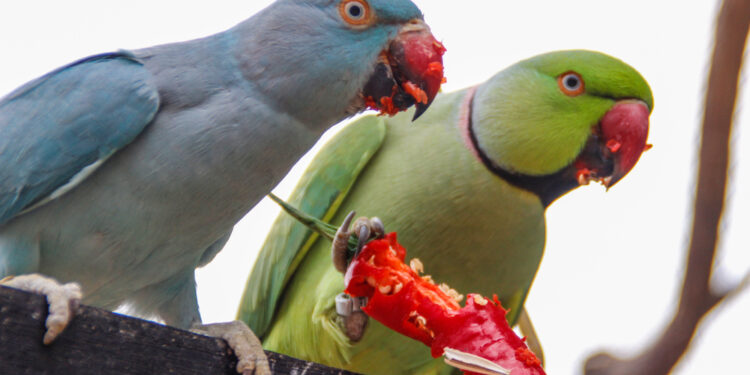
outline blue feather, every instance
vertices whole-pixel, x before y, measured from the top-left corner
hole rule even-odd
[[[341,0],[278,0],[251,18],[226,31],[200,39],[90,57],[53,71],[0,99],[0,276],[38,272],[65,282],[76,281],[82,285],[86,303],[112,309],[127,302],[140,315],[157,317],[184,329],[200,322],[193,269],[210,261],[223,246],[236,223],[277,183],[328,127],[364,109],[363,90],[378,63],[378,57],[406,25],[423,15],[410,0],[369,0],[375,21],[366,27],[356,27],[340,15]]]
[[[47,198],[87,167],[104,159],[133,140],[152,119],[159,106],[159,100],[149,72],[129,53],[119,52],[92,56],[67,65],[28,83],[14,91],[0,101],[0,165],[13,167],[0,168],[0,226],[25,209]]]

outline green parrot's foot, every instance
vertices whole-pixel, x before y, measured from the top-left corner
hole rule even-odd
[[[54,279],[38,274],[27,274],[29,275],[10,276],[0,280],[0,284],[6,286],[29,292],[45,295],[49,305],[46,326],[47,330],[43,337],[43,343],[47,345],[51,344],[65,329],[74,316],[82,297],[81,289],[78,283],[73,283],[61,284]]]
[[[367,302],[367,298],[353,298],[344,293],[341,293],[335,297],[336,305],[336,310],[338,315],[342,317],[343,322],[342,327],[347,337],[353,342],[358,342],[363,336],[367,327],[369,317],[360,309],[365,306]]]
[[[344,331],[347,336],[352,342],[356,342],[360,341],[364,334],[367,327],[368,317],[365,313],[361,311],[357,311],[348,316],[344,317],[343,318]]]
[[[354,235],[357,239],[357,246],[353,257],[356,257],[368,241],[382,237],[385,233],[384,225],[378,217],[369,218],[363,217],[358,218],[350,228],[355,212],[351,211],[346,217],[336,233],[332,242],[332,260],[335,267],[340,273],[346,273],[349,261],[349,253],[348,248],[350,236]],[[351,341],[356,342],[362,338],[367,327],[368,317],[361,309],[367,302],[365,298],[352,298],[346,294],[342,293],[336,296],[336,311],[342,318],[342,327],[346,335]]]
[[[244,323],[240,321],[232,321],[232,322],[209,324],[197,324],[190,330],[197,333],[224,339],[232,349],[235,355],[238,359],[236,370],[239,374],[246,375],[270,375],[272,374],[264,351],[261,342],[248,326]]]
[[[336,233],[332,242],[332,260],[335,267],[340,273],[345,273],[348,265],[348,249],[349,237],[352,235],[356,236],[358,240],[356,251],[354,255],[355,257],[369,240],[382,237],[385,233],[384,225],[380,219],[376,217],[371,218],[361,217],[356,220],[350,231],[350,225],[355,212],[351,211],[346,217]]]

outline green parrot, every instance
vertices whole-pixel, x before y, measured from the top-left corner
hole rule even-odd
[[[352,209],[365,216],[379,216],[388,231],[396,231],[410,258],[420,258],[427,274],[463,293],[497,294],[508,313],[509,323],[515,324],[540,263],[545,243],[545,208],[556,199],[580,185],[594,180],[610,188],[633,167],[647,146],[648,119],[654,103],[648,83],[629,65],[602,53],[580,50],[545,53],[513,65],[476,87],[439,95],[427,113],[411,126],[409,113],[390,118],[369,116],[349,124],[325,145],[306,171],[288,201],[302,211],[332,223],[341,223]],[[265,349],[365,374],[437,374],[451,371],[421,343],[402,336],[373,320],[368,323],[360,340],[353,340],[336,311],[334,299],[344,289],[343,275],[332,264],[330,242],[322,240],[284,213],[275,221],[250,275],[238,314],[262,339]]]

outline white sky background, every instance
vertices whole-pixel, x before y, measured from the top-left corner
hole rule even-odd
[[[634,0],[628,1],[505,1],[489,0],[437,1],[417,0],[437,38],[445,42],[446,92],[479,83],[515,61],[551,50],[577,48],[600,50],[629,62],[650,82],[655,98],[649,141],[654,144],[631,173],[607,194],[600,185],[580,188],[554,203],[548,211],[548,237],[546,255],[527,304],[545,348],[549,374],[578,374],[583,359],[597,348],[609,348],[625,354],[644,346],[671,317],[678,295],[688,238],[699,128],[706,71],[709,63],[716,5],[712,2]],[[90,54],[124,48],[135,48],[204,36],[230,27],[267,5],[271,1],[193,0],[134,1],[122,2],[83,0],[55,1],[6,1],[0,12],[0,95],[58,66]],[[254,256],[278,210],[265,200],[240,223],[230,243],[212,264],[198,272],[199,296],[204,322],[232,320]],[[749,95],[746,91],[739,101],[735,125],[728,210],[723,223],[724,235],[717,264],[719,272],[732,283],[750,269],[750,246],[745,232],[750,225],[750,140],[742,128],[748,126]],[[747,340],[750,335],[750,292],[745,292],[709,317],[687,359],[674,371],[677,375],[746,372]],[[275,191],[286,197],[309,155]],[[747,90],[746,78],[739,87]]]

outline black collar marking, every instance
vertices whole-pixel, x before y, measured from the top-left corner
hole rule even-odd
[[[472,145],[475,149],[480,159],[488,170],[509,183],[517,187],[531,192],[537,195],[545,208],[555,200],[561,196],[579,186],[576,176],[576,170],[572,163],[568,166],[552,174],[540,176],[536,176],[511,172],[499,166],[489,159],[480,147],[477,140],[473,127],[473,110],[474,96],[472,95],[468,104],[467,116],[469,137]]]

